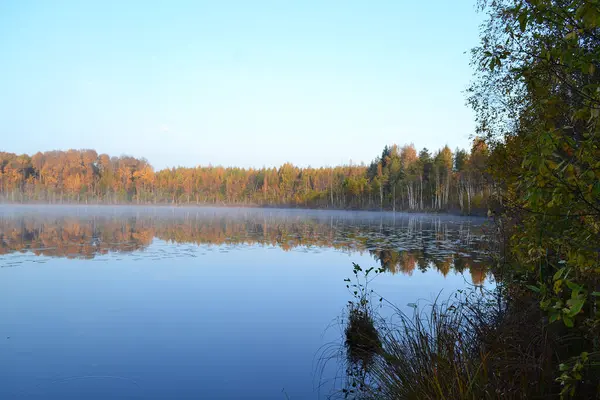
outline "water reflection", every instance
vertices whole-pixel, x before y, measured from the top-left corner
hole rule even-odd
[[[213,249],[219,245],[221,250],[250,245],[275,246],[287,251],[317,251],[321,248],[334,248],[341,251],[367,253],[386,271],[411,275],[417,271],[436,270],[445,276],[451,271],[469,271],[474,284],[481,284],[486,278],[481,221],[426,215],[383,215],[375,213],[313,212],[274,210],[231,210],[209,209],[183,210],[153,209],[144,211],[128,209],[109,212],[103,209],[78,209],[74,212],[63,209],[35,212],[25,207],[0,212],[0,255],[20,252],[49,257],[92,259],[100,255],[142,254],[146,256],[157,256],[148,252],[148,247],[157,239],[170,244],[188,244]],[[180,248],[161,257],[186,254],[186,250]],[[15,265],[0,262],[1,267]]]

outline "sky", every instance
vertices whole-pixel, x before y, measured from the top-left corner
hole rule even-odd
[[[387,144],[414,143],[417,148],[439,149],[443,146],[468,148],[474,129],[474,115],[466,105],[464,91],[470,82],[469,50],[477,44],[480,17],[475,11],[475,0],[393,0],[345,1],[324,0],[118,1],[0,0],[0,151],[32,154],[38,151],[92,148],[100,153],[146,157],[155,167],[215,165],[250,167],[275,166],[288,162],[301,166],[323,166],[372,161]]]

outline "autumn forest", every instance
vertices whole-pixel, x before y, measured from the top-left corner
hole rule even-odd
[[[86,203],[91,204],[163,204],[182,205],[187,204],[280,206],[347,209],[372,209],[426,211],[456,211],[468,214],[487,210],[492,187],[486,173],[488,154],[487,145],[476,138],[470,151],[458,150],[452,152],[448,145],[433,153],[426,149],[416,150],[414,145],[386,146],[380,155],[368,165],[346,165],[334,167],[302,168],[287,163],[277,168],[248,169],[232,167],[208,166],[168,168],[156,171],[147,160],[126,156],[114,157],[91,150],[75,150],[39,152],[31,156],[0,152],[0,202]]]

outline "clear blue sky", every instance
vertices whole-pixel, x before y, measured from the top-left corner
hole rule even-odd
[[[418,148],[467,147],[474,128],[472,112],[466,107],[463,93],[471,77],[468,50],[477,43],[479,18],[475,11],[475,0],[298,1],[109,1],[0,0],[0,151],[24,153],[57,149],[91,148],[114,155],[127,154],[147,158],[155,167],[207,165],[272,166],[289,161],[302,166],[320,166],[363,161],[367,163],[387,144],[413,142]]]

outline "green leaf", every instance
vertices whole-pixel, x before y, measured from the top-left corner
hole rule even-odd
[[[565,269],[565,267],[562,267],[554,274],[553,279],[555,281],[561,278],[563,273],[564,273]]]
[[[585,303],[585,299],[583,298],[579,298],[581,299],[572,299],[567,301],[567,305],[571,306],[570,307],[568,314],[571,317],[573,317],[579,313]]]
[[[564,371],[568,370],[568,366],[566,364],[562,363],[559,365],[559,369],[560,371]]]
[[[578,285],[571,281],[566,281],[567,287],[573,291],[581,291],[582,287],[579,285]]]
[[[532,285],[527,285],[527,289],[528,288],[534,292],[538,293],[540,292],[540,288],[536,286]]]
[[[572,318],[568,316],[564,316],[563,319],[564,325],[570,328],[572,328],[574,325],[573,320]]]
[[[523,32],[524,32],[526,28],[527,22],[528,17],[526,12],[524,12],[520,14],[518,18],[519,23],[519,27],[522,33]]]

